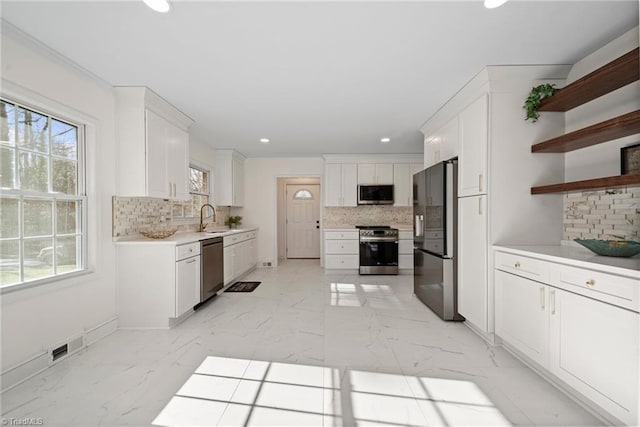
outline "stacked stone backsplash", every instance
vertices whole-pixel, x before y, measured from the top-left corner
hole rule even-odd
[[[622,187],[624,188],[569,193],[564,196],[564,227],[563,240],[572,240],[577,238],[588,239],[622,240],[640,240],[640,187]]]
[[[119,237],[137,235],[141,231],[146,231],[162,229],[176,229],[180,231],[197,231],[199,226],[199,217],[174,217],[173,213],[181,210],[176,208],[181,204],[164,199],[152,198],[120,197],[113,196],[112,201],[112,237]],[[212,222],[210,217],[206,222],[209,228],[223,227],[230,216],[230,208],[225,206],[216,207],[216,222]]]
[[[408,225],[412,224],[413,207],[372,206],[342,207],[326,207],[323,211],[323,217],[324,227],[356,225],[393,225],[404,224]]]

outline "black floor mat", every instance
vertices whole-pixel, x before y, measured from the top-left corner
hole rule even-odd
[[[228,288],[225,292],[253,292],[261,282],[256,282],[248,281],[246,282],[242,281],[238,281],[240,282],[236,282]]]

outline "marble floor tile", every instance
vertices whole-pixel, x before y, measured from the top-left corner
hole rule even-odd
[[[2,395],[2,419],[41,417],[46,425],[91,426],[97,425],[314,426],[340,427],[345,426],[568,425],[601,425],[600,421],[504,350],[487,344],[460,322],[443,322],[412,295],[413,276],[363,276],[350,272],[325,273],[316,260],[293,260],[282,262],[278,268],[256,270],[243,279],[263,282],[253,293],[225,293],[217,296],[172,330],[121,330],[60,362]]]

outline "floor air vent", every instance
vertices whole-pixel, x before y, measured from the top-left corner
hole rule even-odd
[[[83,347],[83,338],[84,337],[80,336],[52,350],[51,351],[51,362],[55,362],[60,359],[67,355],[71,354],[77,351]]]
[[[68,352],[68,344],[65,344],[51,351],[52,357],[52,361],[54,361],[54,362],[61,357],[65,356]]]

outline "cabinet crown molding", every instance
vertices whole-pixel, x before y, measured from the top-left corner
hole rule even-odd
[[[412,163],[417,162],[421,163],[423,160],[423,154],[419,153],[414,154],[355,154],[351,155],[347,154],[326,154],[322,155],[326,163],[354,163],[358,164],[379,163]]]
[[[116,94],[116,98],[120,101],[138,102],[138,104],[150,109],[165,119],[185,130],[187,130],[195,121],[178,109],[151,89],[145,86],[116,86],[114,89]]]

